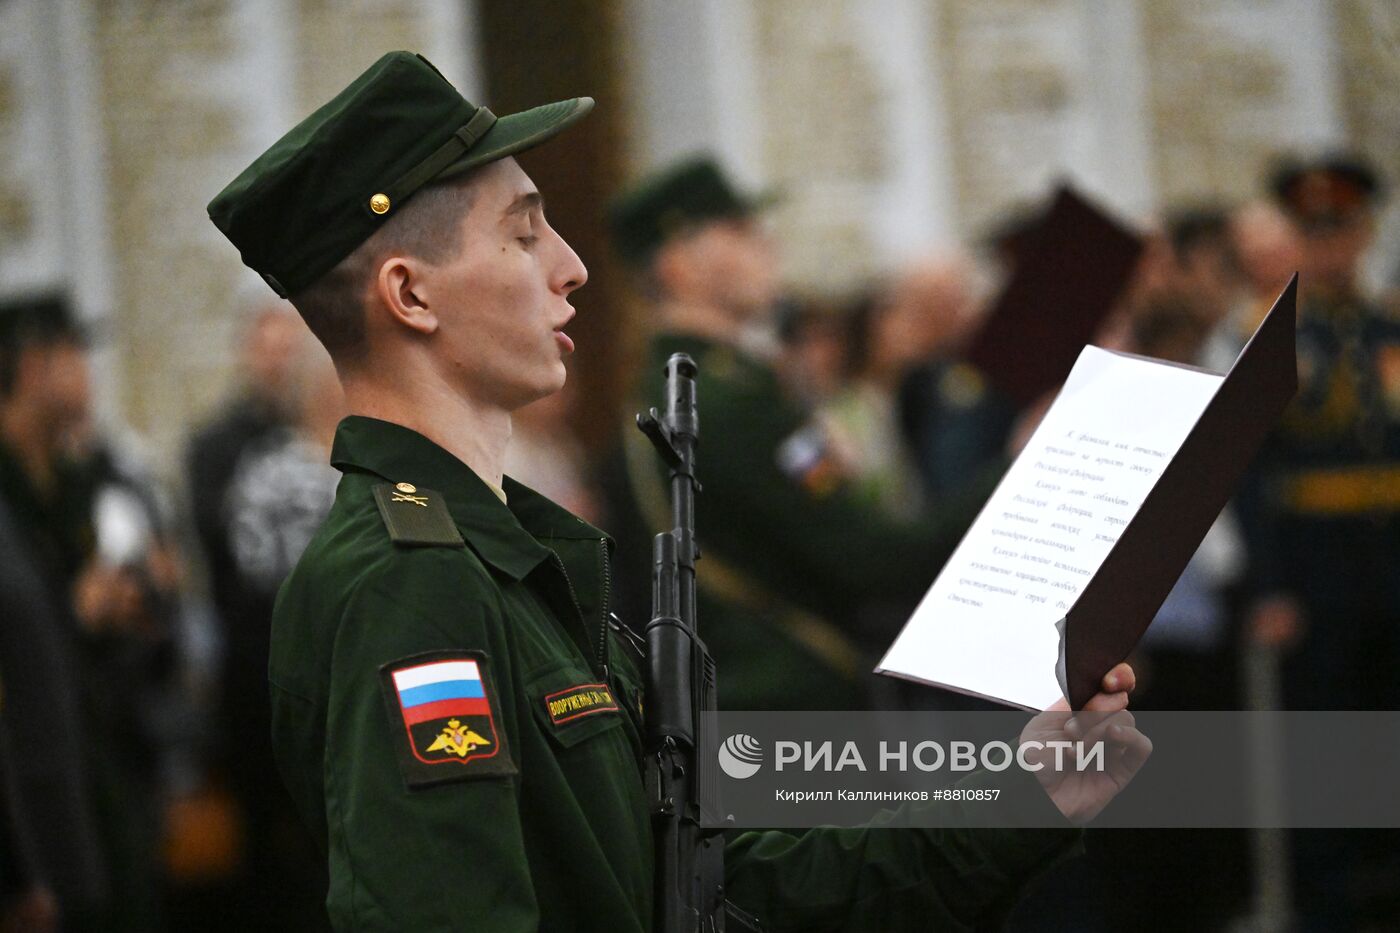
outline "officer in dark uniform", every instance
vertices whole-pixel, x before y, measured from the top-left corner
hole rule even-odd
[[[1274,197],[1300,230],[1303,248],[1297,345],[1300,390],[1260,454],[1239,501],[1251,563],[1250,633],[1257,641],[1289,648],[1283,667],[1285,700],[1291,709],[1397,709],[1400,704],[1400,572],[1400,321],[1368,298],[1359,280],[1359,267],[1374,237],[1374,209],[1381,193],[1379,178],[1362,160],[1341,156],[1283,165],[1271,181]],[[1400,869],[1400,845],[1394,832],[1307,831],[1294,833],[1298,905],[1305,930],[1393,926],[1400,914],[1389,879]],[[1393,743],[1380,743],[1377,755],[1395,756]]]
[[[770,361],[745,343],[752,324],[764,322],[775,306],[777,258],[755,215],[764,201],[738,191],[712,159],[701,157],[678,162],[642,180],[615,200],[609,216],[614,242],[654,301],[652,335],[640,387],[643,398],[658,398],[665,359],[682,351],[696,359],[703,381],[701,407],[706,441],[700,452],[705,486],[696,507],[705,563],[696,585],[706,641],[725,675],[719,685],[721,706],[732,709],[843,709],[866,705],[874,652],[884,647],[935,575],[1006,466],[1000,459],[983,474],[963,477],[964,492],[940,499],[931,517],[892,522],[862,501],[845,473],[838,445],[785,388]],[[631,512],[648,532],[660,531],[668,521],[664,475],[644,438],[633,430],[624,434],[627,489],[613,492],[615,514]],[[648,534],[638,532],[625,539],[635,551],[620,555],[634,591],[632,616],[644,618]]]
[[[626,643],[608,625],[612,543],[602,532],[501,474],[512,411],[563,386],[570,293],[586,280],[585,266],[546,221],[539,193],[511,155],[545,140],[585,116],[593,101],[576,98],[501,118],[468,102],[420,56],[391,52],[270,148],[210,203],[210,215],[249,264],[295,304],[335,359],[352,415],[339,426],[331,460],[343,473],[333,511],[278,596],[270,663],[274,741],[283,776],[330,863],[330,920],[340,930],[641,931],[650,926],[653,852],[640,767],[640,679]],[[730,896],[767,918],[769,929],[969,928],[1006,907],[1024,881],[1076,845],[1069,828],[1044,832],[892,832],[868,829],[744,835],[726,853]],[[1122,665],[1108,675],[1096,708],[1122,709],[1134,678]],[[1072,815],[1087,797],[1104,804],[1116,788],[1089,790],[1069,776],[1058,804]]]
[[[1336,157],[1287,165],[1273,179],[1274,195],[1302,232],[1304,247],[1298,338],[1300,391],[1261,455],[1245,504],[1258,605],[1254,628],[1266,641],[1299,639],[1288,674],[1289,703],[1293,708],[1394,709],[1400,701],[1394,670],[1400,659],[1400,450],[1400,321],[1366,296],[1358,279],[1360,265],[1374,237],[1374,207],[1381,193],[1378,178],[1368,166],[1353,157]]]

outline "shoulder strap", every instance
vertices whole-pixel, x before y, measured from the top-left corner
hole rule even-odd
[[[432,490],[419,488],[407,483],[390,484],[384,483],[373,487],[374,497],[391,539],[394,543],[409,546],[434,546],[461,547],[465,543],[440,494]]]

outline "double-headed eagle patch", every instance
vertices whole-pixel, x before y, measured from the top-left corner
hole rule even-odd
[[[497,703],[488,678],[486,657],[483,652],[439,651],[395,661],[381,668],[382,681],[391,718],[403,731],[404,739],[400,741],[400,760],[407,782],[412,786],[470,777],[516,773],[506,748],[504,735],[497,728]]]

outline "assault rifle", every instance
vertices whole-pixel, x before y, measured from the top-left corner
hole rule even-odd
[[[666,405],[664,414],[654,409],[637,416],[638,426],[653,444],[669,469],[673,528],[654,538],[652,618],[645,630],[647,653],[645,696],[646,781],[651,800],[655,850],[655,933],[714,933],[760,929],[756,921],[724,900],[723,830],[711,828],[720,824],[713,744],[704,740],[705,713],[716,709],[716,667],[696,630],[695,564],[700,556],[694,530],[694,500],[700,489],[694,470],[694,453],[699,439],[695,384],[697,366],[686,353],[672,354],[666,365]]]

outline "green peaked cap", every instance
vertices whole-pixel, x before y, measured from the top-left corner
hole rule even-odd
[[[241,252],[242,259],[284,297],[297,293],[336,265],[397,212],[421,187],[535,146],[581,119],[593,108],[592,98],[583,97],[552,103],[498,119],[489,109],[469,103],[423,56],[397,50],[383,56],[342,91],[273,144],[209,203],[208,212],[214,223]]]
[[[615,197],[609,206],[607,219],[613,246],[623,259],[635,265],[644,265],[669,238],[690,227],[720,219],[749,216],[771,205],[778,197],[772,192],[749,194],[735,186],[713,157],[700,153],[669,164],[641,179]]]

